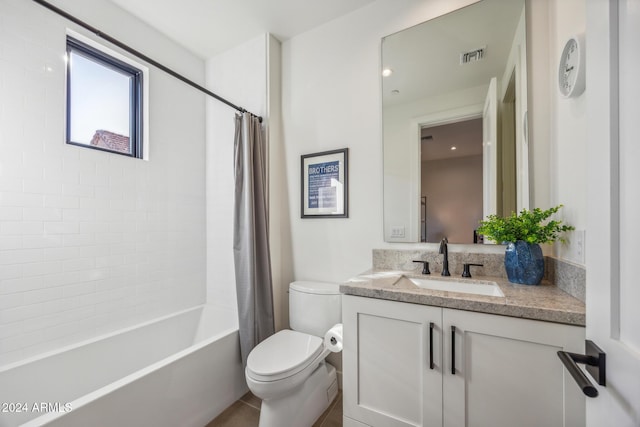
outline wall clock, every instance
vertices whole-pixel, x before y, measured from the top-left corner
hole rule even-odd
[[[583,37],[579,36],[573,36],[568,39],[565,45],[561,55],[558,67],[558,87],[562,96],[566,98],[578,96],[584,92],[585,88],[585,55]]]

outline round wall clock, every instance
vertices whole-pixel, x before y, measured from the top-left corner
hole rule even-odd
[[[566,43],[560,58],[558,69],[558,87],[561,94],[564,98],[575,97],[583,93],[585,89],[585,55],[583,38],[579,36],[572,36]]]

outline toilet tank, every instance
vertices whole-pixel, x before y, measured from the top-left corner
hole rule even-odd
[[[290,284],[289,289],[289,308],[290,326],[292,330],[306,333],[320,337],[324,337],[325,333],[334,325],[341,322],[341,295],[339,291],[339,285],[335,283],[318,282],[310,281],[297,281]]]

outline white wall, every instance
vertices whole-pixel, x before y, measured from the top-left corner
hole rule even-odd
[[[549,70],[551,86],[550,133],[550,158],[551,176],[550,205],[565,204],[561,216],[578,230],[585,230],[587,222],[587,157],[586,142],[587,138],[586,99],[586,92],[575,98],[566,99],[561,97],[557,88],[557,69],[560,56],[568,37],[585,33],[586,19],[586,0],[565,0],[552,2],[549,8],[550,37],[549,54],[551,58]],[[575,240],[572,245],[556,244],[556,252],[559,257],[568,259],[581,264],[585,263],[584,257],[576,255]],[[568,236],[571,241],[574,237],[573,233]],[[588,47],[585,48],[588,56]]]
[[[21,0],[0,0],[0,197],[0,365],[205,301],[205,239],[202,232],[205,226],[204,147],[204,95],[150,67],[150,161],[146,161],[64,144],[65,112],[65,82],[64,59],[67,26],[86,35],[85,31],[32,2]],[[204,63],[106,0],[83,2],[60,0],[55,4],[199,82],[204,78]]]
[[[237,310],[233,250],[234,165],[234,156],[235,110],[211,98],[207,102],[207,114],[206,123],[207,133],[206,156],[207,228],[207,298],[209,303]],[[206,86],[212,91],[255,114],[264,116],[266,109],[266,92],[265,79],[266,61],[264,36],[261,36],[206,61]]]
[[[293,274],[296,279],[311,279],[340,282],[371,267],[371,249],[384,246],[382,235],[382,170],[380,68],[380,41],[382,37],[469,3],[465,1],[380,0],[306,33],[297,36],[283,43],[283,108],[285,157],[288,180],[287,188],[291,223]],[[349,147],[349,219],[300,219],[300,155],[344,147]]]
[[[276,162],[275,167],[269,167],[271,248],[274,290],[274,300],[277,328],[281,329],[286,311],[282,308],[283,298],[277,296],[286,295],[286,287],[282,284],[288,281],[286,270],[281,261],[282,253],[287,247],[286,240],[282,236],[288,230],[282,230],[281,199],[282,193],[279,189],[285,179],[279,161],[282,151],[280,133],[281,126],[279,73],[280,59],[280,43],[267,33],[207,60],[206,65],[206,79],[208,88],[237,105],[263,117],[269,149],[269,159]],[[217,101],[209,100],[207,104],[207,186],[207,289],[208,301],[213,304],[237,310],[233,251],[234,160],[234,120],[235,110]]]
[[[395,0],[378,0],[370,5],[283,43],[283,109],[289,205],[290,211],[294,278],[299,279],[315,279],[339,282],[371,267],[371,249],[396,246],[384,243],[382,233],[382,140],[380,82],[380,41],[382,37],[461,6],[466,2]],[[579,99],[561,107],[556,105],[555,73],[560,41],[566,32],[578,31],[579,23],[564,19],[573,1],[528,1],[527,6],[527,39],[529,66],[528,75],[532,202],[531,207],[546,208],[556,203],[565,203],[564,218],[573,225],[584,228],[586,186],[578,181],[587,171],[580,153],[576,153],[583,122]],[[299,208],[299,155],[343,147],[350,148],[349,219],[300,219]]]

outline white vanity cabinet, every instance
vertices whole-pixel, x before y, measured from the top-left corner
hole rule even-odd
[[[429,306],[343,295],[344,350],[343,357],[344,426],[379,426],[510,427],[517,426],[584,427],[585,398],[556,355],[558,349],[579,353],[584,350],[584,328],[566,325]],[[433,349],[433,370],[430,365],[430,349]]]
[[[344,427],[361,426],[356,420],[365,425],[391,427],[442,425],[442,308],[343,295],[343,395]],[[430,357],[433,349],[434,369],[430,369]]]
[[[584,353],[585,329],[581,327],[450,309],[443,309],[444,350],[443,393],[444,427],[480,426],[557,427],[585,427],[585,397],[557,356],[557,351],[562,350],[578,353]],[[453,363],[452,349],[455,349],[455,375],[452,371]]]

